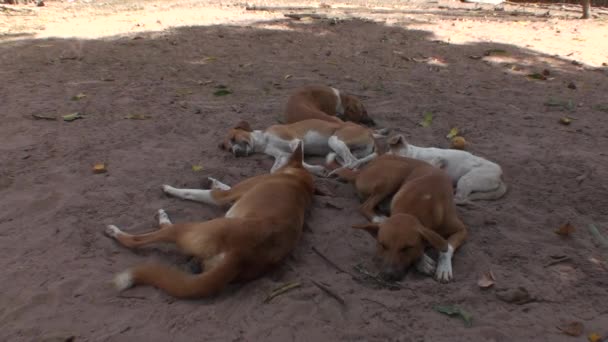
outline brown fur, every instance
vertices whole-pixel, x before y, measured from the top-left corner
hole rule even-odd
[[[374,125],[374,121],[368,116],[366,108],[359,99],[351,95],[344,94],[340,91],[340,98],[344,112],[342,118],[337,118],[336,113],[337,99],[331,87],[325,86],[312,85],[300,88],[291,95],[287,103],[285,111],[285,117],[286,123],[293,123],[309,119],[318,119],[331,122],[339,123],[343,121],[350,121],[367,125]]]
[[[273,174],[266,174],[246,179],[228,190],[211,190],[211,196],[219,205],[233,203],[231,210],[231,218],[223,217],[204,222],[161,225],[159,230],[147,234],[133,235],[122,232],[116,235],[116,239],[123,245],[129,248],[135,248],[157,242],[166,242],[175,243],[182,252],[200,259],[205,269],[203,273],[198,275],[187,274],[177,269],[157,264],[144,265],[133,268],[130,272],[133,278],[133,285],[149,285],[157,287],[173,296],[182,298],[203,297],[215,294],[220,291],[229,283],[236,280],[248,280],[258,277],[285,258],[295,246],[303,229],[305,212],[311,203],[314,189],[313,178],[302,166],[302,148],[300,144],[286,165]]]
[[[353,227],[366,230],[378,240],[378,249],[377,254],[383,262],[383,271],[398,278],[415,261],[422,256],[425,241],[440,251],[446,252],[448,243],[456,250],[463,242],[467,235],[466,227],[458,217],[453,200],[452,182],[445,172],[423,161],[392,155],[382,155],[371,162],[358,172],[344,169],[337,172],[338,176],[354,183],[359,195],[365,200],[360,209],[361,213],[371,221],[376,215],[375,208],[386,198],[392,196],[390,209],[391,217],[379,224],[373,223]]]

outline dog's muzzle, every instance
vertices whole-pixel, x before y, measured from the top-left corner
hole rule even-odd
[[[248,156],[250,151],[248,146],[244,147],[243,147],[239,145],[233,145],[232,148],[232,152],[235,157],[246,157]]]

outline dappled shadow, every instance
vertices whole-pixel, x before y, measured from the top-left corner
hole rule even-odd
[[[587,317],[585,325],[601,327],[606,321],[597,314],[608,309],[605,289],[608,279],[586,260],[598,252],[588,235],[581,234],[570,240],[556,238],[553,229],[569,219],[575,226],[608,221],[605,199],[608,168],[606,122],[606,68],[594,69],[513,45],[486,43],[459,45],[438,41],[430,32],[360,20],[293,21],[287,19],[244,26],[197,26],[101,40],[57,39],[28,39],[0,43],[1,171],[5,181],[0,189],[2,250],[6,250],[0,278],[7,301],[1,321],[6,340],[37,340],[59,329],[89,340],[154,337],[160,340],[189,338],[263,340],[365,340],[370,336],[380,340],[409,338],[453,341],[455,335],[467,339],[526,340],[541,335],[559,339],[555,327],[560,313]],[[346,274],[337,274],[309,250],[313,244],[345,269],[371,258],[372,241],[347,228],[359,222],[355,192],[347,185],[319,179],[335,196],[318,200],[310,214],[309,226],[289,265],[210,304],[173,302],[153,289],[138,289],[128,304],[103,286],[113,273],[143,259],[113,244],[100,234],[104,224],[132,225],[131,230],[149,229],[154,211],[164,206],[176,222],[217,217],[222,210],[164,197],[158,188],[161,183],[197,188],[202,177],[210,174],[229,184],[270,169],[272,162],[265,156],[235,159],[216,148],[226,129],[243,118],[259,129],[275,123],[291,90],[309,83],[328,84],[363,98],[370,114],[381,124],[405,135],[414,145],[448,147],[447,133],[456,126],[469,142],[468,150],[502,164],[510,191],[504,199],[458,210],[471,230],[469,241],[455,256],[456,284],[442,285],[415,275],[408,276],[401,291],[377,291],[358,285]],[[511,316],[512,306],[476,289],[477,276],[491,268],[500,277],[501,286],[525,286],[547,300]],[[461,303],[481,319],[470,330],[429,311],[434,303]],[[279,283],[295,279],[303,282],[302,289],[278,298],[280,305],[259,305],[264,296]],[[320,278],[345,297],[348,307],[342,309],[306,281],[310,277]],[[555,271],[542,265],[552,255],[567,255],[578,268]],[[33,114],[55,117],[80,111],[86,118],[71,122],[32,119]],[[108,174],[94,176],[89,167],[100,160],[108,163]],[[418,124],[426,112],[434,113],[429,129]],[[213,95],[221,85],[231,92],[223,97]],[[20,307],[34,297],[45,305]],[[558,123],[564,115],[573,119],[569,127]],[[522,318],[530,322],[530,329],[519,329]],[[543,74],[546,80],[530,79],[529,74]],[[125,120],[130,115],[140,115],[144,120]],[[33,268],[24,279],[23,265]]]

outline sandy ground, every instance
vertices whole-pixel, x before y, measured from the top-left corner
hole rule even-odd
[[[72,3],[48,2],[46,7],[22,6],[0,12],[0,284],[0,341],[135,341],[288,341],[334,340],[365,341],[575,341],[555,328],[571,321],[583,323],[583,334],[608,335],[608,251],[600,246],[586,228],[593,223],[608,237],[607,187],[608,167],[607,98],[608,22],[602,13],[593,21],[581,21],[576,7],[506,5],[500,10],[455,2],[354,2],[315,10],[337,20],[294,20],[282,17],[285,11],[246,11],[243,2],[182,2]],[[405,135],[415,145],[448,147],[447,132],[457,126],[470,143],[468,150],[502,164],[510,190],[504,199],[458,210],[470,230],[470,240],[454,255],[455,282],[444,285],[410,272],[398,290],[380,289],[362,281],[353,267],[361,263],[373,272],[374,243],[365,233],[351,230],[349,225],[365,221],[356,211],[358,201],[351,186],[320,178],[318,184],[332,191],[331,197],[317,197],[301,243],[283,265],[257,281],[233,286],[215,298],[193,301],[175,300],[152,288],[138,288],[119,294],[108,283],[115,273],[150,258],[184,265],[187,260],[169,247],[148,248],[134,253],[118,246],[101,233],[110,222],[132,232],[152,229],[156,210],[163,207],[174,221],[204,220],[222,215],[223,210],[164,196],[160,184],[197,188],[209,174],[229,184],[269,170],[273,160],[263,155],[238,160],[216,148],[227,127],[244,118],[260,129],[277,121],[290,90],[310,83],[329,84],[360,96],[379,123]],[[455,305],[473,314],[472,326],[434,311],[434,305]],[[533,298],[521,306],[498,298],[502,292],[524,286]],[[263,305],[264,298],[277,286],[298,281],[301,286]],[[482,290],[477,285],[478,277],[491,269],[497,281],[493,288]],[[344,306],[313,285],[311,279],[324,283],[345,300]],[[577,229],[567,238],[553,232],[568,221]],[[312,245],[348,273],[339,272],[311,250]],[[61,121],[61,115],[80,111],[86,118],[70,122]],[[427,129],[418,124],[429,110],[435,117]],[[93,164],[106,162],[108,173],[93,174]],[[257,1],[250,5],[319,5]],[[212,95],[220,84],[233,92],[221,97]],[[525,75],[546,72],[547,80],[531,79]],[[52,116],[60,120],[35,120],[32,115]],[[563,116],[573,119],[569,127],[558,123]],[[146,115],[146,120],[123,119],[130,115]]]

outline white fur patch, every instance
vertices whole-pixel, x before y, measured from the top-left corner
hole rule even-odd
[[[214,178],[210,177],[208,177],[208,179],[211,183],[211,188],[213,189],[217,189],[226,191],[231,189],[232,188],[228,185]]]
[[[218,204],[215,200],[211,195],[211,190],[191,189],[179,189],[172,187],[168,185],[163,185],[162,188],[165,193],[179,198],[209,204]]]
[[[104,233],[108,236],[114,238],[115,238],[119,235],[124,233],[116,226],[114,225],[108,225],[105,230]]]
[[[372,218],[372,222],[375,223],[379,223],[383,222],[388,218],[385,216],[375,216]]]
[[[453,278],[452,267],[452,263],[451,261],[454,250],[452,246],[448,244],[448,251],[439,253],[439,257],[436,270],[435,277],[438,281],[443,282],[450,282]]]
[[[127,289],[133,286],[133,276],[131,271],[127,270],[115,276],[113,280],[114,285],[118,291],[122,291]]]
[[[158,212],[158,219],[159,225],[162,225],[171,224],[171,222],[167,214],[163,209],[159,209]]]
[[[340,91],[338,89],[331,87],[332,90],[336,96],[337,100],[336,109],[335,108],[337,115],[338,113],[340,117],[341,116],[344,114],[344,108],[341,101]]]

